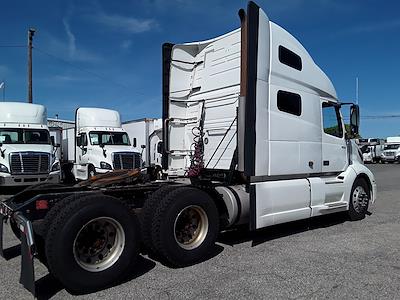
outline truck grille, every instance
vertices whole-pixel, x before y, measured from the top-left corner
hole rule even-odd
[[[386,154],[384,155],[389,156],[395,156],[395,152],[394,151],[390,152],[392,151],[388,151],[384,153]]]
[[[130,169],[139,168],[140,166],[140,160],[141,162],[140,155],[137,153],[114,153],[113,156],[113,166],[115,170],[122,169]]]
[[[41,174],[48,174],[50,166],[50,156],[48,153],[34,152],[21,152],[17,153],[11,153],[10,158],[11,174],[24,174],[28,175]]]

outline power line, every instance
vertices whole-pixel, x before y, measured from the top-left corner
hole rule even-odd
[[[26,48],[26,45],[0,45],[0,48]]]

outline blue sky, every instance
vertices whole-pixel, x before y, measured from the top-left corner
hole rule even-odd
[[[24,101],[26,97],[26,48],[5,46],[26,44],[27,28],[34,27],[37,31],[34,40],[33,64],[34,102],[46,105],[50,118],[57,114],[60,118],[72,119],[75,109],[80,106],[93,106],[113,108],[121,112],[123,120],[145,117],[157,117],[161,115],[161,44],[168,41],[178,43],[211,38],[239,27],[238,9],[246,6],[246,1],[213,0],[130,0],[108,1],[41,0],[33,1],[14,0],[2,2],[0,13],[0,78],[6,81],[6,99]],[[396,91],[400,83],[400,2],[393,0],[382,1],[362,0],[357,1],[329,0],[291,0],[269,1],[265,0],[256,2],[268,13],[270,19],[286,29],[301,41],[317,63],[332,80],[341,99],[352,101],[355,97],[355,77],[359,77],[359,100],[363,116],[400,114],[400,100]],[[400,118],[362,119],[361,132],[363,136],[387,136],[400,134]]]

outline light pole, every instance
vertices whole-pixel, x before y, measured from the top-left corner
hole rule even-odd
[[[32,92],[32,47],[33,49],[32,43],[35,30],[34,28],[30,28],[28,31],[28,103],[32,103],[32,97],[33,99]]]

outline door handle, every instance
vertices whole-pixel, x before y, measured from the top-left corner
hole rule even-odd
[[[346,146],[341,146],[342,149],[346,149]]]
[[[329,166],[329,160],[324,160],[323,163],[324,166]]]

